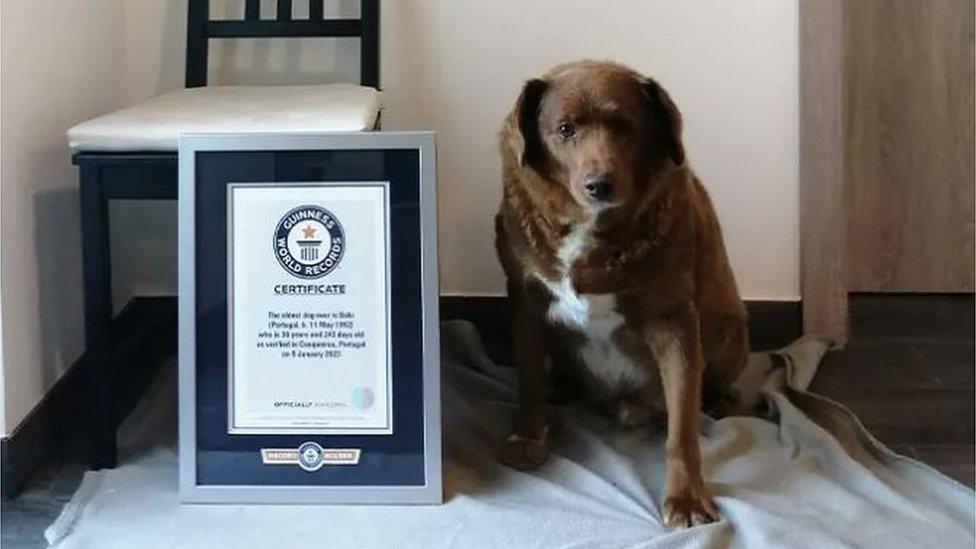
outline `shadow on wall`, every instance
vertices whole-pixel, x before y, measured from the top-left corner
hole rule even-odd
[[[173,295],[177,294],[178,252],[177,248],[178,222],[176,201],[138,200],[115,200],[110,203],[110,235],[113,313],[117,314],[134,296],[150,296]]]
[[[34,228],[35,255],[37,262],[37,286],[39,311],[40,369],[44,386],[50,386],[77,358],[84,347],[82,273],[80,229],[79,194],[77,187],[38,191],[34,197],[35,223]],[[51,147],[55,149],[37,153],[32,160],[36,162],[44,162],[64,153],[60,147]]]

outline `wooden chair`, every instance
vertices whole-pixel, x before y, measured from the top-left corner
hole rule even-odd
[[[77,125],[67,133],[73,152],[73,163],[79,167],[85,302],[86,354],[88,369],[86,389],[90,400],[90,465],[94,469],[115,467],[117,457],[115,403],[113,384],[113,345],[110,339],[112,315],[108,201],[116,199],[156,200],[177,198],[177,144],[181,131],[360,131],[374,129],[379,117],[379,0],[361,0],[360,19],[328,19],[323,12],[323,0],[309,0],[309,20],[292,19],[292,0],[277,0],[276,18],[262,21],[259,14],[259,0],[246,0],[244,20],[210,20],[208,0],[189,0],[186,63],[186,89]],[[235,86],[206,88],[209,39],[269,37],[357,37],[361,40],[360,86],[347,84],[318,86]]]

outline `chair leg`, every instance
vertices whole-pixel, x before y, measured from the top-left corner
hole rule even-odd
[[[82,224],[86,351],[88,366],[85,382],[89,414],[90,465],[92,469],[114,468],[117,460],[116,433],[112,379],[113,356],[110,338],[110,327],[112,311],[110,254],[109,249],[108,199],[103,193],[100,167],[82,165],[80,172],[81,216]]]

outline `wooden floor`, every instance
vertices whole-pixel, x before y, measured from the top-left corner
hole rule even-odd
[[[974,385],[976,357],[974,353],[974,301],[972,295],[852,295],[851,300],[851,339],[845,350],[828,353],[810,389],[841,402],[857,414],[873,435],[897,452],[921,460],[969,486],[974,486],[974,417],[976,413]]]

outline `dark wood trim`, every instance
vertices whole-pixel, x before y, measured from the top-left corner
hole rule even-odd
[[[803,313],[804,332],[827,337],[842,346],[848,338],[849,328],[845,257],[847,222],[844,191],[844,8],[842,0],[801,0],[799,5],[800,95],[800,175],[801,293],[804,304]]]
[[[87,164],[80,168],[80,185],[84,292],[86,375],[82,377],[89,421],[87,430],[92,438],[91,451],[92,468],[114,467],[116,444],[114,427],[110,427],[112,400],[110,331],[112,322],[111,267],[109,247],[109,223],[108,202],[101,184],[102,166]]]
[[[252,38],[285,37],[359,37],[363,28],[360,20],[352,19],[310,20],[280,20],[244,21],[210,21],[207,25],[207,32],[210,38]]]
[[[362,0],[361,7],[362,32],[360,58],[361,65],[360,69],[360,81],[361,85],[380,89],[380,15],[379,0]]]
[[[71,158],[73,165],[80,166],[87,164],[155,163],[166,162],[170,162],[175,165],[178,160],[178,152],[172,152],[138,151],[114,152],[95,152],[81,151],[73,154]]]
[[[72,158],[73,163],[81,168],[80,173],[84,194],[85,177],[92,174],[97,175],[98,184],[104,200],[123,199],[136,199],[153,200],[176,199],[178,194],[178,161],[176,153],[157,154],[149,153],[76,153]]]
[[[256,21],[260,19],[260,0],[246,0],[245,11],[245,20],[252,21]]]
[[[750,347],[755,350],[762,350],[782,347],[800,336],[802,332],[802,307],[799,301],[746,301],[749,317]],[[512,322],[512,315],[506,298],[501,296],[441,296],[440,301],[441,320],[460,319],[468,320],[476,325],[489,346],[494,342],[504,348]]]
[[[10,435],[0,440],[0,468],[2,472],[2,496],[7,499],[17,494],[41,465],[57,455],[78,453],[88,445],[86,424],[90,409],[87,394],[91,363],[85,354],[72,364]],[[110,378],[115,389],[113,417],[113,426],[118,425],[130,412],[163,363],[163,359],[176,351],[176,303],[174,298],[150,298],[140,297],[131,301],[112,323],[113,348],[117,349]]]
[[[189,0],[188,7],[187,40],[185,74],[185,87],[189,88],[206,86],[208,77],[208,62],[209,52],[207,32],[207,22],[209,18],[209,0]]]
[[[324,4],[323,0],[309,0],[309,19],[315,21],[323,19],[324,15]]]
[[[755,301],[747,300],[746,304],[749,317],[750,348],[757,351],[775,349],[785,346],[800,337],[803,332],[803,304],[799,301]]]
[[[292,21],[292,0],[277,0],[277,5],[276,16],[278,21]]]

